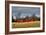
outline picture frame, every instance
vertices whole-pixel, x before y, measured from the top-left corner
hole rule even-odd
[[[44,22],[45,22],[45,4],[44,3],[40,3],[40,2],[7,1],[5,2],[5,34],[18,34],[18,33],[36,33],[36,32],[44,32],[45,23]],[[40,14],[44,14],[41,16],[43,20],[41,20],[41,23],[42,25],[41,26],[42,26],[41,30],[39,29],[39,30],[30,30],[30,28],[29,29],[27,28],[21,31],[15,31],[16,29],[14,31],[10,31],[10,27],[9,26],[12,26],[10,25],[10,13],[11,13],[10,11],[12,11],[11,8],[13,6],[13,7],[18,6],[19,7],[19,6],[21,7],[22,6],[23,7],[24,6],[24,7],[30,7],[30,6],[33,6],[33,7],[39,7],[41,5],[41,8],[40,11],[41,11]],[[36,5],[36,6],[33,6],[33,5]],[[21,4],[20,6],[19,4]],[[41,13],[41,12],[43,12]],[[10,7],[11,6],[11,7]],[[18,10],[17,10],[18,11]],[[12,13],[13,14],[13,13]],[[40,18],[41,19],[41,18]],[[23,29],[23,28],[22,28]],[[19,30],[19,29],[18,29]],[[21,29],[20,30],[21,30]],[[28,29],[28,30],[27,29]],[[25,31],[26,30],[26,31]]]

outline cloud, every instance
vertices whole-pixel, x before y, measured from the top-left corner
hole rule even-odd
[[[37,16],[40,16],[40,8],[39,7],[12,7],[12,14],[13,14],[13,16],[17,16],[17,17],[30,16],[34,14]],[[20,13],[20,15],[18,15]],[[36,14],[37,14],[37,15]]]
[[[40,15],[36,15],[34,16],[40,17]]]

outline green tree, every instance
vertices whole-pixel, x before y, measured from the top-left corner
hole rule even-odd
[[[12,22],[14,22],[13,15],[12,17]]]

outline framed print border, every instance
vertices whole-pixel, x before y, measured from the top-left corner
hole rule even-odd
[[[35,2],[28,2],[16,1],[5,1],[5,34],[13,34],[24,33],[31,33],[40,32],[44,32],[45,24],[45,3]],[[43,29],[41,30],[35,30],[29,31],[31,30],[27,31],[21,31],[13,32],[9,32],[9,4],[26,4],[31,5],[29,4],[36,5],[42,5],[43,7]]]

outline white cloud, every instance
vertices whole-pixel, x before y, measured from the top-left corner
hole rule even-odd
[[[13,16],[13,19],[16,19],[16,16]]]
[[[40,15],[35,15],[38,17],[40,17]]]

